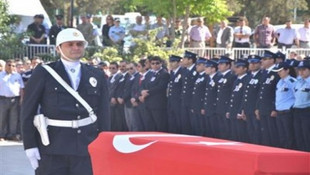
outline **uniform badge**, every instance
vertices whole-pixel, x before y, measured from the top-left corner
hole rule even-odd
[[[193,73],[193,76],[196,76],[197,72],[195,70]]]
[[[210,83],[210,84],[213,88],[215,86],[215,82],[212,80]]]
[[[89,82],[93,87],[96,87],[97,85],[97,81],[94,77],[90,77]]]
[[[270,81],[274,80],[275,76],[273,74],[270,78]]]
[[[179,74],[175,80],[174,79],[175,83],[178,83],[181,77],[181,74]]]
[[[221,83],[225,80],[222,78],[217,82]]]
[[[223,82],[224,85],[227,81],[227,79],[224,79]]]
[[[153,77],[152,76],[151,81],[154,81],[156,78],[157,77]]]

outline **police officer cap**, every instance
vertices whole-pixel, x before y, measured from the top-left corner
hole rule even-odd
[[[258,55],[249,55],[248,58],[248,62],[251,63],[259,63],[261,61],[261,57]]]
[[[56,42],[56,47],[62,44],[63,43],[71,41],[83,41],[84,43],[84,48],[86,48],[88,44],[88,43],[85,39],[83,35],[79,30],[72,28],[68,28],[63,30],[57,35]]]
[[[36,18],[44,19],[44,15],[42,14],[37,14],[33,17]]]
[[[196,63],[197,64],[205,64],[206,63],[206,59],[202,57],[199,57],[199,58]]]
[[[234,65],[237,67],[243,66],[244,67],[248,67],[248,63],[249,64],[247,60],[241,59],[237,59],[237,60]]]
[[[180,62],[182,58],[182,57],[174,55],[171,55],[169,58],[169,62]]]
[[[91,17],[92,19],[92,14],[86,14],[86,18],[90,19]]]
[[[63,19],[63,15],[62,15],[58,14],[60,15],[55,15],[56,19],[58,20],[62,20]]]
[[[285,61],[289,63],[291,67],[297,67],[299,64],[301,62],[295,59],[289,59]]]
[[[271,70],[274,72],[278,72],[282,70],[283,69],[289,69],[291,67],[288,61],[284,61],[286,62],[281,62]]]
[[[310,69],[310,60],[304,60],[300,62],[298,66],[298,68],[306,68]]]
[[[304,60],[310,60],[310,55],[309,55],[305,57]]]
[[[226,56],[220,56],[220,58],[218,62],[218,64],[225,63],[231,63],[233,60]]]
[[[283,52],[278,51],[277,53],[276,51],[277,58],[280,58],[284,61],[286,58],[285,54],[281,53]]]
[[[218,63],[219,59],[220,58],[211,58],[210,60],[214,61],[214,62]]]
[[[205,64],[206,67],[213,67],[217,68],[218,64],[216,61],[211,60],[207,60]]]
[[[196,62],[197,56],[197,54],[187,51],[185,51],[184,56],[184,58],[194,59]]]
[[[263,55],[262,58],[265,59],[273,59],[277,58],[277,55],[270,51],[266,50],[265,50]]]

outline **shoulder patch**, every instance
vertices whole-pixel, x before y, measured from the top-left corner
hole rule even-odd
[[[288,80],[293,83],[296,81],[295,79],[291,78]]]

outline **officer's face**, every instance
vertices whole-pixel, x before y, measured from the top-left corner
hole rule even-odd
[[[239,76],[239,75],[243,75],[247,70],[248,69],[242,66],[235,66],[234,69],[235,74]]]
[[[132,75],[136,72],[136,68],[135,68],[134,64],[128,64],[127,67],[127,69],[130,75]]]
[[[283,62],[283,59],[279,58],[276,58],[276,64],[281,63],[279,62]]]
[[[174,69],[178,68],[179,64],[179,62],[175,61],[171,61],[170,60],[169,65],[170,70],[174,70]]]
[[[118,70],[117,66],[112,64],[109,66],[109,70],[111,74],[115,74]]]
[[[279,75],[281,79],[283,79],[289,75],[289,69],[283,69],[279,71],[278,74]]]
[[[125,72],[127,71],[127,67],[125,66],[127,66],[126,62],[121,62],[119,68],[120,66],[120,71],[124,73]]]
[[[308,68],[301,68],[297,70],[299,71],[298,72],[300,76],[304,79],[308,78],[310,75],[310,69]]]
[[[224,72],[228,70],[229,68],[230,70],[230,65],[225,63],[219,63],[218,65],[218,69],[220,72]]]
[[[213,73],[212,68],[213,67],[206,67],[205,70],[205,72],[207,75],[211,75]]]
[[[249,70],[254,72],[260,69],[261,67],[261,63],[259,62],[257,63],[250,63],[249,66]]]
[[[182,59],[182,65],[186,67],[189,66],[190,66],[190,60],[189,59],[185,57],[185,58]]]
[[[201,64],[197,64],[196,67],[196,71],[200,73],[201,72],[203,72],[205,68],[205,64],[203,63],[199,63]]]
[[[138,67],[136,67],[138,72],[143,72],[143,67],[139,62],[137,66]]]
[[[62,43],[59,47],[57,47],[58,54],[59,53],[61,54],[59,49],[61,49],[63,55],[62,56],[63,59],[67,59],[68,58],[72,60],[78,60],[83,57],[85,49],[84,46],[84,42],[80,41],[68,41],[70,42],[66,42]]]
[[[262,59],[262,67],[263,69],[267,69],[268,68],[274,64],[274,59],[269,59],[271,58],[267,59],[269,58],[266,58]]]
[[[5,67],[5,71],[10,74],[11,73],[15,71],[16,69],[16,64],[13,62],[7,62]]]
[[[160,69],[162,65],[160,61],[154,60],[152,61],[151,62],[151,69],[155,71],[159,70]]]

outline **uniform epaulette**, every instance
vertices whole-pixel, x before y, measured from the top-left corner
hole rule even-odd
[[[288,80],[293,83],[296,81],[295,79],[291,78]]]

